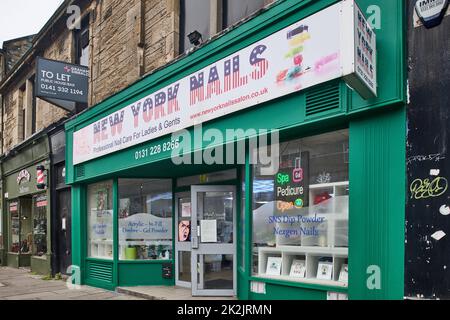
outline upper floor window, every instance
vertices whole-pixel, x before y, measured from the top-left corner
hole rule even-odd
[[[195,46],[189,40],[188,35],[194,31],[201,33],[201,41],[204,41],[210,37],[231,25],[252,14],[261,8],[266,4],[272,2],[271,0],[217,0],[213,1],[195,0],[180,0],[180,53],[181,53]]]
[[[17,128],[18,132],[18,142],[23,141],[36,132],[36,100],[33,93],[34,87],[35,77],[34,75],[26,80],[23,84],[18,91],[18,114],[18,124]]]
[[[82,19],[80,29],[75,31],[75,64],[83,65],[84,66],[89,67],[89,15],[88,15]],[[77,113],[88,107],[86,103],[75,102],[75,109]]]
[[[18,116],[19,114],[18,120],[19,124],[18,129],[19,142],[25,140],[26,132],[25,134],[26,128],[26,86],[25,84],[19,88],[18,99],[19,103],[18,108],[19,106],[19,111]]]
[[[264,6],[267,1],[263,0],[224,0],[223,3],[223,14],[224,28],[229,26],[252,14]]]
[[[76,49],[75,63],[85,66],[89,66],[89,15],[82,20],[81,25],[81,29],[76,31],[75,36],[75,51]]]

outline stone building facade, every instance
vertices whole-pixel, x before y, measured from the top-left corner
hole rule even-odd
[[[0,98],[1,114],[0,137],[0,166],[3,183],[0,183],[3,207],[0,211],[3,241],[0,245],[0,265],[10,258],[11,247],[9,238],[10,218],[9,205],[16,200],[6,196],[11,185],[4,181],[14,181],[11,177],[23,171],[42,164],[51,174],[47,177],[49,185],[47,194],[48,208],[48,233],[57,233],[60,213],[58,186],[70,190],[59,177],[64,167],[64,150],[60,148],[61,144],[59,130],[63,130],[63,122],[80,112],[103,101],[143,77],[191,52],[196,47],[186,40],[189,33],[195,30],[201,31],[201,40],[204,42],[254,14],[273,1],[269,0],[249,0],[241,1],[207,0],[65,0],[36,35],[7,41],[0,50]],[[88,66],[89,70],[88,104],[79,105],[71,112],[34,96],[36,65],[38,57]],[[54,261],[58,243],[57,235],[48,236],[48,254]],[[33,158],[33,146],[47,146],[47,150],[40,159]],[[36,197],[38,191],[25,195],[19,195],[18,199]],[[58,156],[54,155],[53,139],[58,145]],[[37,272],[46,272],[42,263]],[[20,266],[24,261],[19,258],[16,265]],[[70,241],[70,231],[65,240]],[[69,249],[66,257],[70,261]],[[30,263],[33,270],[33,256]],[[63,224],[71,225],[69,220]],[[56,264],[52,262],[52,269]]]
[[[30,48],[30,37],[26,37],[27,43],[16,43],[12,48],[6,47],[4,50],[17,52],[23,59],[11,59],[5,76],[0,82],[0,94],[4,99],[3,132],[3,152],[7,152],[35,132],[68,115],[66,111],[37,98],[34,107],[32,102],[33,79],[36,57],[40,56],[50,59],[76,63],[76,35],[77,29],[69,30],[67,24],[73,17],[72,5],[80,8],[81,18],[75,22],[87,24],[89,37],[88,52],[88,66],[90,71],[88,107],[94,105],[123,89],[143,76],[175,59],[180,53],[180,37],[187,37],[180,33],[181,7],[192,5],[179,0],[133,0],[129,1],[119,0],[66,0],[38,34],[34,37]],[[209,2],[210,23],[208,35],[204,35],[205,40],[229,26],[224,17],[226,2],[216,0]],[[272,2],[267,0],[245,1],[248,14]]]

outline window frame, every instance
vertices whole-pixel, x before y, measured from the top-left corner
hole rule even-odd
[[[117,202],[117,213],[114,213],[116,217],[115,220],[117,227],[112,231],[117,234],[117,243],[113,243],[114,248],[116,248],[118,252],[117,260],[121,263],[134,262],[132,261],[141,262],[170,262],[174,260],[174,231],[173,227],[174,223],[174,214],[175,214],[173,206],[174,201],[173,184],[173,179],[169,178],[148,178],[126,177],[120,177],[116,179],[117,186],[116,190],[117,194],[116,196]],[[119,213],[120,209],[120,182],[121,180],[132,181],[130,180],[141,181],[154,181],[159,180],[167,182],[170,186],[170,190],[166,192],[171,194],[170,204],[171,210],[170,225],[172,229],[170,242],[169,257],[168,259],[164,258],[146,259],[126,259],[126,253],[124,257],[125,258],[121,258],[121,248],[120,240],[121,242],[119,231],[120,225],[120,217]],[[121,240],[127,242],[134,240],[125,240]],[[153,241],[160,241],[161,239],[156,240],[150,240]],[[148,247],[153,245],[147,245]]]
[[[227,9],[227,0],[210,0],[209,25],[209,36],[202,35],[202,40],[205,41],[210,37],[212,37],[217,34],[229,27],[230,25],[227,25],[228,10]],[[187,36],[187,31],[183,29],[185,29],[185,12],[182,0],[180,0],[179,3],[179,55],[191,49],[184,47],[185,39]],[[272,0],[263,0],[263,7],[272,2]],[[242,19],[246,19],[246,16],[241,18]],[[253,11],[250,15],[254,13]]]
[[[48,227],[49,223],[48,211],[48,207],[50,204],[48,198],[48,196],[46,192],[39,192],[41,193],[34,194],[32,198],[32,219],[33,239],[33,243],[31,255],[37,257],[42,257],[47,255],[49,251]],[[45,228],[46,226],[45,233],[45,243],[46,251],[41,255],[35,254],[36,249],[37,251],[37,247],[35,244],[35,224],[34,226],[35,217],[37,214],[37,210],[42,207],[37,207],[37,198],[44,196],[45,196],[47,203],[47,205],[41,210],[45,210],[45,215],[44,213],[46,223]]]
[[[73,63],[77,64],[81,64],[81,58],[83,49],[87,48],[87,63],[88,64],[84,65],[90,69],[91,61],[91,45],[90,38],[91,32],[90,28],[91,24],[91,12],[87,12],[81,19],[80,25],[80,29],[73,29],[73,42],[74,44],[72,53],[72,57]],[[75,102],[75,109],[74,113],[78,113],[82,111],[87,108],[87,103]],[[81,46],[83,42],[87,42],[85,46]]]
[[[288,274],[279,276],[270,276],[259,272],[258,267],[258,263],[256,263],[255,256],[260,254],[254,252],[255,248],[254,243],[254,208],[254,187],[255,174],[257,165],[252,164],[248,166],[252,169],[248,179],[250,182],[249,189],[249,193],[253,195],[250,200],[248,217],[252,223],[251,224],[248,242],[251,251],[245,256],[249,258],[246,269],[249,274],[250,279],[256,281],[273,281],[273,282],[302,287],[306,285],[310,285],[319,287],[334,288],[338,290],[346,290],[348,287],[348,277],[345,283],[340,281],[334,276],[340,277],[341,270],[346,264],[348,269],[349,257],[348,250],[350,246],[349,232],[349,208],[347,205],[347,237],[348,241],[346,246],[337,246],[333,245],[332,248],[343,248],[348,252],[341,256],[341,253],[324,253],[320,254],[306,251],[295,254],[298,255],[314,255],[323,257],[332,256],[333,266],[339,265],[339,270],[333,270],[331,274],[331,280],[321,280],[318,278],[305,277],[301,278],[292,277]],[[350,139],[350,133],[348,125],[338,128],[329,129],[322,131],[314,132],[306,136],[290,136],[280,141],[280,157],[282,156],[281,151],[281,145],[287,143],[295,141],[332,133],[346,131],[348,143]],[[347,196],[350,197],[349,187],[350,183],[348,157],[346,161],[344,155],[343,163],[347,164],[347,181],[336,180],[330,184],[344,184],[347,188]],[[347,143],[347,149],[342,154],[349,153],[349,146]],[[314,182],[310,181],[308,185],[318,185]],[[314,205],[311,198],[308,206]],[[293,255],[293,252],[287,252],[287,255]],[[255,152],[257,148],[253,150],[249,150],[249,152]],[[273,247],[266,246],[269,250]],[[302,252],[302,246],[298,246]],[[337,258],[337,263],[333,260]]]
[[[115,212],[115,201],[116,197],[115,193],[116,179],[111,179],[111,178],[93,182],[86,185],[85,192],[86,196],[85,209],[85,224],[86,254],[86,259],[94,259],[108,261],[114,261],[115,257],[115,238],[116,230],[114,222]],[[90,187],[98,185],[108,185],[111,189],[111,194],[107,196],[111,198],[111,205],[110,209],[106,209],[106,211],[111,211],[111,238],[105,241],[111,241],[111,248],[112,252],[111,257],[104,256],[98,255],[93,255],[90,248],[92,239],[91,234],[90,216],[91,212],[90,204]],[[106,252],[106,245],[109,243],[104,243]],[[110,199],[107,199],[108,204],[109,203]]]

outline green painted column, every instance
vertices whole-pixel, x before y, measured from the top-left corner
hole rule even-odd
[[[350,123],[350,161],[349,165],[350,179],[349,230],[349,299],[403,299],[404,293],[404,243],[406,170],[405,165],[406,141],[406,122],[405,107],[398,107],[391,111],[354,121]]]
[[[80,284],[84,284],[84,273],[85,241],[86,227],[83,215],[84,211],[83,209],[83,205],[85,202],[85,197],[82,192],[83,188],[79,185],[72,185],[71,189],[72,205],[72,224],[71,228],[72,236],[72,280],[75,276],[80,280]]]

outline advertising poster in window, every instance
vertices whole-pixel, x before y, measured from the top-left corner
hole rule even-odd
[[[191,239],[191,221],[189,220],[182,220],[179,222],[178,229],[178,241],[183,242],[190,241]]]
[[[308,206],[309,202],[309,152],[304,151],[294,157],[290,155],[288,160],[280,162],[280,169],[276,175],[275,180],[275,199],[277,203],[277,212],[289,214],[291,210],[296,208],[299,209]]]
[[[107,240],[112,239],[112,216],[113,210],[104,210],[100,211],[94,208],[91,210],[90,221],[90,225],[91,229],[90,236],[91,240]]]
[[[108,210],[108,188],[98,188],[94,196],[95,201],[94,203],[95,207],[91,209],[90,221],[91,231],[91,239],[112,239],[112,216],[113,210]]]
[[[158,217],[149,213],[137,213],[119,220],[119,239],[136,240],[168,240],[172,239],[172,218],[164,218]]]

